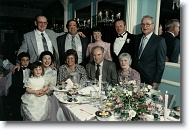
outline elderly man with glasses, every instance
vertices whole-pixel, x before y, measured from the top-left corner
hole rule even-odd
[[[143,17],[141,21],[141,28],[142,34],[137,35],[134,39],[135,47],[135,53],[134,66],[133,68],[139,72],[141,77],[141,83],[145,83],[148,84],[153,85],[154,89],[158,89],[158,85],[161,81],[162,76],[164,71],[165,65],[166,52],[166,48],[165,39],[159,36],[158,36],[153,32],[155,25],[152,17],[147,15],[148,16],[143,16]]]

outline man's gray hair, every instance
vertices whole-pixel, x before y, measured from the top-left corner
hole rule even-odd
[[[168,21],[165,25],[165,29],[166,31],[170,29],[170,28],[175,26],[179,26],[179,21],[176,19],[172,19]]]
[[[141,21],[142,24],[143,19],[146,18],[150,18],[153,24],[154,22],[153,17],[149,15],[145,15],[145,17],[144,15]]]
[[[132,59],[129,53],[121,53],[119,56],[119,61],[124,58],[127,58],[130,66],[132,62]]]
[[[95,46],[91,49],[91,53],[92,55],[95,49],[100,48],[103,54],[104,52],[104,48],[101,46]]]

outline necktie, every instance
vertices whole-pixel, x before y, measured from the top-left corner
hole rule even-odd
[[[76,49],[75,38],[74,40],[75,36],[72,36],[71,45],[72,43],[72,49],[76,50]]]
[[[96,75],[96,79],[99,80],[100,70],[99,66],[100,67],[99,63],[98,65],[97,63]]]
[[[43,47],[44,47],[44,51],[48,51],[48,48],[46,40],[43,33],[41,33],[42,37]]]
[[[139,48],[138,53],[139,59],[143,51],[144,47],[145,40],[147,40],[147,37],[142,37],[142,41]]]

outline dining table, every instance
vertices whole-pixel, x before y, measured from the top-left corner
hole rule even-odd
[[[85,87],[87,88],[83,88],[81,92],[80,90],[76,98],[78,100],[75,102],[70,102],[68,99],[67,94],[67,90],[64,91],[62,90],[55,89],[52,96],[51,102],[51,106],[50,121],[99,121],[95,114],[96,111],[100,110],[100,106],[99,105],[95,105],[91,103],[91,99],[89,93],[90,90],[95,88],[93,87]],[[122,121],[121,119],[114,116],[114,112],[111,110],[109,111],[113,114],[105,121]],[[180,118],[177,119],[172,116],[169,115],[167,119],[167,121],[180,121]],[[158,120],[154,120],[154,116],[152,115],[147,115],[148,119],[148,120],[143,121],[156,121]],[[176,113],[177,117],[180,117],[180,111],[177,111],[171,110],[175,115]],[[164,121],[163,116],[162,116],[159,121]],[[171,111],[168,108],[169,112]],[[86,92],[86,94],[83,93]]]

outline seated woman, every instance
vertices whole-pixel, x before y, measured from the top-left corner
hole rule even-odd
[[[42,65],[44,69],[44,76],[45,80],[47,83],[49,87],[48,88],[47,94],[48,93],[49,95],[52,91],[49,90],[53,90],[53,87],[56,86],[57,78],[57,71],[52,69],[51,66],[54,60],[54,58],[53,54],[49,51],[45,51],[41,53],[39,59],[42,63]]]
[[[92,28],[92,35],[95,41],[94,43],[90,43],[87,48],[86,57],[90,57],[90,61],[93,61],[93,58],[91,53],[91,49],[95,46],[102,46],[104,49],[104,55],[105,53],[104,58],[111,61],[112,61],[112,58],[110,52],[110,43],[104,42],[102,39],[102,31],[100,27],[96,26]]]
[[[122,53],[121,55],[120,53],[119,59],[120,65],[122,69],[120,70],[118,70],[118,77],[119,77],[118,81],[121,82],[119,81],[124,81],[129,82],[127,81],[135,80],[138,87],[139,86],[140,86],[141,81],[140,78],[140,74],[135,70],[130,67],[130,66],[132,62],[132,60],[130,54],[126,53]]]
[[[66,60],[66,64],[65,64],[61,66],[60,65],[58,76],[58,82],[65,82],[69,77],[70,79],[70,75],[74,73],[79,73],[80,75],[80,83],[86,83],[84,82],[88,80],[87,77],[86,71],[84,67],[76,63],[78,63],[78,57],[77,53],[74,49],[70,49],[66,51],[66,56],[65,54]]]

